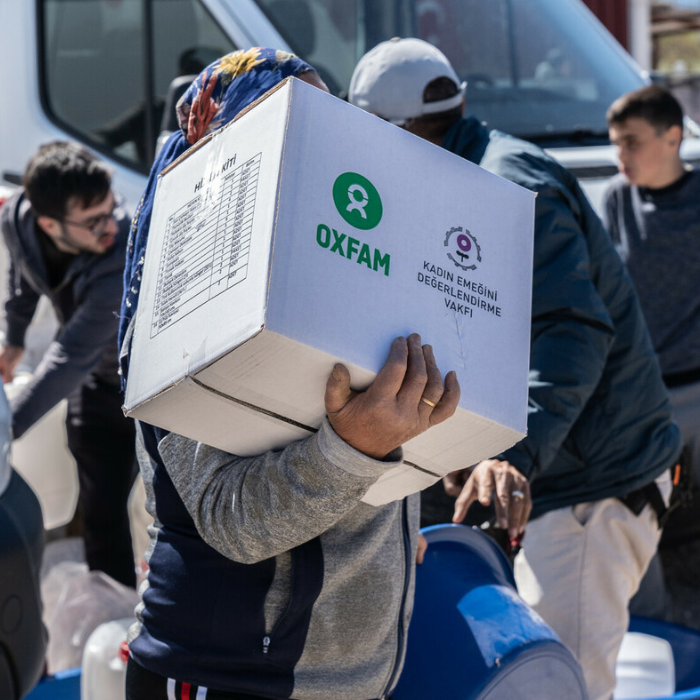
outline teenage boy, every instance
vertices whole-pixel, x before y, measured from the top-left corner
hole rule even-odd
[[[691,455],[691,462],[696,479],[700,478],[700,303],[698,293],[700,274],[700,172],[684,165],[679,153],[683,134],[683,110],[670,92],[658,86],[648,86],[622,96],[608,109],[607,118],[611,142],[617,147],[620,174],[612,180],[605,197],[605,223],[634,282],[660,364],[676,420]]]

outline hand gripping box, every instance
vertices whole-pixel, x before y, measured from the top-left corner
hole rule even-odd
[[[355,389],[366,388],[385,361],[393,337],[418,332],[433,347],[440,371],[456,370],[463,394],[455,416],[405,444],[405,464],[384,474],[363,499],[376,506],[425,488],[443,475],[498,453],[521,439],[526,431],[534,204],[533,194],[305,83],[290,78],[234,121],[195,146],[159,176],[133,339],[125,409],[127,415],[244,457],[280,448],[317,430],[323,418],[325,381],[337,360],[349,367]]]

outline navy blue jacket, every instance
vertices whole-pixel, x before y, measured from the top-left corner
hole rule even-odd
[[[0,211],[0,228],[10,256],[10,269],[8,279],[8,298],[5,304],[8,344],[24,348],[25,334],[43,294],[50,300],[60,325],[58,334],[45,353],[33,379],[12,402],[14,438],[18,438],[52,408],[76,389],[92,374],[102,382],[115,387],[119,387],[118,364],[116,343],[129,219],[124,209],[119,205],[113,213],[120,229],[113,246],[103,254],[83,253],[76,255],[64,279],[58,286],[51,288],[36,229],[36,217],[24,192],[19,192],[7,201]]]
[[[649,483],[675,462],[681,450],[681,437],[673,418],[661,374],[633,285],[609,237],[573,175],[535,145],[486,128],[474,118],[460,120],[447,134],[441,146],[496,174],[537,193],[536,205],[529,394],[528,436],[502,455],[531,480],[534,505],[532,517],[568,505],[624,495]]]

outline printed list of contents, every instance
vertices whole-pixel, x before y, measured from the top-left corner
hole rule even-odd
[[[225,175],[212,187],[201,193],[178,209],[168,218],[159,269],[151,331],[152,338],[210,300],[246,279],[261,155],[257,155]]]

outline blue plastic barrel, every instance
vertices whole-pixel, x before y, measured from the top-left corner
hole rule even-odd
[[[423,530],[429,546],[423,564],[417,567],[415,607],[409,631],[407,654],[401,678],[392,700],[425,700],[429,698],[449,698],[453,700],[502,700],[506,698],[536,698],[540,700],[585,700],[587,696],[583,675],[579,664],[546,623],[524,603],[517,593],[510,563],[497,545],[480,531],[459,525],[438,525]]]
[[[75,668],[59,672],[52,676],[48,676],[44,677],[24,700],[80,700],[80,692],[81,668]]]

